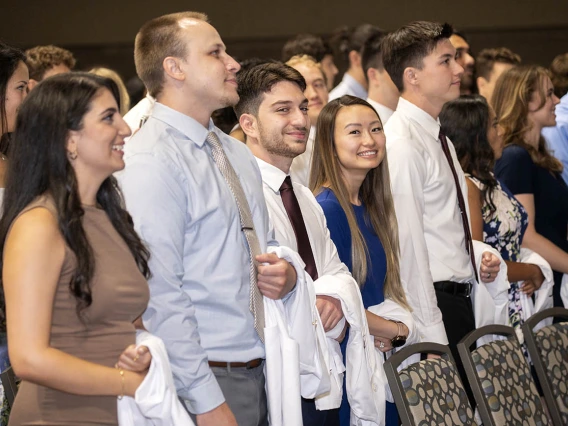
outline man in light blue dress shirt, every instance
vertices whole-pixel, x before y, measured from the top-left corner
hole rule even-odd
[[[546,140],[548,148],[557,159],[561,161],[564,167],[562,174],[564,180],[568,185],[568,94],[564,94],[561,98],[559,103],[555,109],[557,125],[553,127],[547,127],[542,129],[542,135]]]
[[[267,425],[266,396],[264,390],[263,360],[266,351],[254,327],[254,319],[249,309],[251,261],[247,241],[242,231],[236,201],[212,156],[207,137],[210,132],[215,133],[244,190],[252,215],[262,254],[255,259],[261,264],[258,270],[258,287],[264,296],[280,300],[295,286],[296,273],[290,264],[273,254],[266,254],[267,247],[278,245],[273,239],[262,189],[262,181],[256,161],[246,146],[224,134],[214,126],[210,118],[214,110],[235,104],[238,100],[236,77],[239,66],[226,52],[225,46],[215,28],[208,24],[206,15],[194,12],[183,12],[156,18],[144,24],[135,39],[135,58],[137,72],[156,101],[152,115],[128,143],[125,150],[126,168],[118,177],[137,230],[151,252],[150,266],[153,276],[150,280],[151,299],[143,318],[146,329],[164,340],[170,359],[177,391],[189,412],[194,414],[198,425]]]

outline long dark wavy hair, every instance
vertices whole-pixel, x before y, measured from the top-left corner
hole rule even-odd
[[[104,90],[109,90],[119,104],[119,93],[115,83],[110,79],[86,73],[68,73],[55,76],[40,83],[23,102],[17,117],[15,130],[9,152],[10,162],[7,173],[4,200],[4,212],[0,222],[0,267],[2,266],[5,241],[11,225],[24,208],[40,195],[48,195],[53,199],[56,207],[59,229],[65,241],[77,258],[77,267],[69,283],[69,290],[76,300],[77,315],[81,318],[82,311],[92,304],[91,282],[95,271],[95,258],[81,221],[85,213],[79,196],[77,177],[67,155],[66,145],[69,132],[82,130],[84,115],[90,110],[93,99]],[[114,227],[127,244],[141,272],[147,278],[151,277],[148,264],[149,253],[134,229],[132,218],[125,209],[122,196],[116,180],[113,176],[108,176],[101,185],[96,196],[97,204],[105,211]],[[3,315],[5,306],[3,290],[0,301]]]
[[[445,104],[439,116],[442,131],[454,144],[459,161],[464,172],[470,174],[484,184],[481,194],[482,198],[486,201],[492,214],[496,209],[492,197],[493,191],[497,186],[497,181],[492,172],[495,162],[494,152],[487,138],[488,128],[495,123],[489,123],[490,117],[490,108],[484,97],[477,95],[463,95],[457,99]]]

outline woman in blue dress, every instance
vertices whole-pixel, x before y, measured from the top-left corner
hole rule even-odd
[[[555,107],[560,101],[555,95],[553,85],[546,69],[532,64],[513,68],[504,73],[497,81],[491,102],[502,129],[505,148],[501,157],[495,164],[495,174],[511,191],[526,210],[529,216],[529,224],[526,231],[523,244],[541,255],[552,266],[554,278],[553,294],[554,306],[562,308],[561,285],[563,275],[568,273],[568,187],[560,175],[564,165],[550,153],[541,134],[542,128],[556,125]]]
[[[364,308],[376,305],[388,298],[409,310],[404,291],[400,281],[398,230],[390,186],[390,180],[386,156],[385,137],[379,115],[365,100],[351,96],[343,96],[328,103],[319,115],[310,179],[310,186],[323,210],[331,236],[337,248],[340,259],[346,264],[360,287]],[[399,335],[408,336],[408,329],[404,324],[389,321],[366,310],[370,333],[375,337],[375,344],[383,353],[392,349],[392,339]],[[350,424],[350,410],[344,387],[343,400],[340,409],[340,425],[346,426]],[[398,416],[394,404],[387,403],[386,425],[398,425]],[[346,337],[341,345],[345,357]]]
[[[508,268],[508,278],[511,285],[509,291],[509,318],[512,326],[519,330],[522,324],[522,308],[520,298],[521,292],[530,295],[541,286],[544,278],[539,267],[533,264],[519,263],[519,257],[524,234],[528,226],[528,215],[524,207],[513,195],[506,186],[495,177],[492,171],[496,160],[501,157],[503,150],[503,139],[500,134],[497,120],[494,112],[483,97],[476,95],[466,95],[446,104],[440,115],[441,129],[452,141],[462,168],[467,177],[469,209],[473,239],[485,242],[497,250],[505,261]]]

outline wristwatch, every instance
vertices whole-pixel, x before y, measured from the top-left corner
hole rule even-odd
[[[391,345],[393,348],[397,348],[402,346],[406,344],[407,337],[403,335],[402,334],[401,332],[403,323],[400,321],[396,321],[392,321],[397,324],[398,332],[397,331],[397,336],[392,339],[391,341]]]

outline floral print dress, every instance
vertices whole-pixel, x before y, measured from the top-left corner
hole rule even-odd
[[[497,250],[505,261],[518,262],[524,234],[528,225],[528,215],[524,208],[504,184],[497,181],[499,185],[492,191],[492,200],[496,210],[492,211],[487,200],[483,200],[482,208],[483,226],[483,241]],[[511,282],[509,292],[509,316],[511,324],[515,329],[519,329],[522,323],[520,295],[522,282]],[[476,178],[468,174],[466,176],[482,191],[485,185]]]

